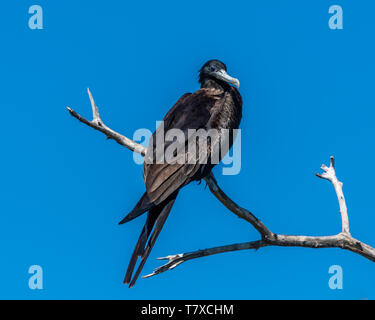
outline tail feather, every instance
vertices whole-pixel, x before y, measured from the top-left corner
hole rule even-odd
[[[130,282],[132,274],[134,270],[138,257],[143,255],[145,250],[146,243],[149,236],[150,235],[156,220],[157,216],[154,212],[149,212],[147,218],[145,225],[143,228],[131,258],[128,267],[124,281],[125,284],[128,284]]]
[[[166,200],[160,204],[150,209],[146,223],[143,229],[135,249],[131,258],[127,272],[125,278],[124,283],[130,283],[129,287],[131,288],[135,283],[138,278],[157,239],[161,231],[175,201],[177,194],[177,192]],[[131,279],[137,260],[137,256],[141,256],[141,262],[132,280]],[[155,223],[155,227],[147,244],[146,243],[154,225]]]
[[[143,229],[140,236],[132,255],[129,263],[125,278],[124,279],[124,283],[126,284],[130,283],[131,277],[132,274],[136,264],[138,256],[138,253],[143,236],[144,238],[145,228],[143,228]]]
[[[148,196],[146,191],[132,211],[122,220],[119,223],[120,225],[130,221],[136,218],[146,212],[150,210],[154,205],[154,204],[150,202]]]

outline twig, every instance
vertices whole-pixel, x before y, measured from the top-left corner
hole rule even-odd
[[[340,212],[342,219],[342,232],[350,235],[349,221],[348,216],[347,208],[342,188],[344,184],[338,180],[336,176],[335,169],[335,162],[334,157],[330,156],[330,167],[325,166],[327,165],[322,164],[321,169],[325,172],[322,174],[316,173],[317,177],[328,180],[332,183],[335,189],[338,199],[340,208]]]
[[[255,241],[244,243],[234,244],[195,251],[193,252],[171,255],[162,258],[158,258],[158,260],[169,260],[166,264],[159,267],[154,270],[152,273],[142,277],[144,278],[148,278],[166,271],[173,269],[184,262],[189,260],[208,256],[227,252],[243,250],[254,249],[258,249],[261,247],[267,246],[266,242],[262,240],[257,240],[259,241]]]
[[[320,178],[330,181],[334,187],[338,199],[342,221],[342,232],[336,235],[316,237],[309,236],[279,235],[272,232],[255,216],[247,210],[239,206],[234,202],[220,189],[215,178],[212,174],[208,177],[205,180],[210,190],[220,202],[224,204],[228,209],[239,217],[247,221],[262,235],[260,240],[237,244],[233,244],[169,256],[159,259],[168,261],[167,263],[159,267],[152,273],[143,277],[145,278],[153,276],[174,268],[186,261],[216,254],[240,250],[257,249],[268,246],[300,247],[315,248],[338,248],[351,251],[375,262],[375,248],[368,245],[352,237],[350,233],[347,208],[342,188],[343,184],[336,177],[334,157],[330,157],[330,168],[323,164],[321,168],[325,172],[321,174],[315,174]],[[92,121],[87,120],[70,108],[67,108],[71,115],[83,123],[105,134],[108,139],[112,139],[116,141],[121,145],[144,156],[147,150],[145,147],[114,131],[105,125],[100,116],[98,108],[95,103],[90,91],[88,90],[89,97],[91,102],[93,117]]]
[[[91,104],[93,116],[93,120],[91,122],[83,117],[70,108],[68,106],[67,108],[70,114],[78,120],[94,129],[99,131],[103,133],[107,136],[107,139],[113,139],[121,145],[131,150],[144,156],[147,149],[143,146],[120,134],[114,131],[108,127],[104,124],[101,118],[97,107],[91,93],[89,89],[87,89]]]

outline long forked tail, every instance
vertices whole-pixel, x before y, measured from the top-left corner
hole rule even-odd
[[[124,282],[125,284],[129,284],[130,289],[135,283],[157,239],[174,203],[177,196],[177,191],[164,201],[156,206],[152,207],[149,211],[145,225],[143,228],[131,258],[129,264],[125,277]],[[139,256],[141,258],[141,262],[132,279],[132,275]],[[153,231],[151,235],[152,229]]]

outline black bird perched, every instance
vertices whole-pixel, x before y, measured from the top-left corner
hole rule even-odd
[[[135,207],[119,224],[125,223],[148,211],[147,219],[130,260],[124,281],[125,285],[130,283],[129,288],[134,285],[145,263],[168,216],[180,189],[192,181],[198,181],[209,175],[215,164],[211,159],[210,153],[214,148],[214,144],[221,140],[223,129],[233,130],[238,128],[242,117],[242,99],[238,90],[231,85],[239,87],[239,81],[229,76],[225,64],[217,60],[210,60],[204,64],[200,71],[199,80],[201,87],[197,92],[184,94],[170,110],[163,119],[164,131],[158,128],[152,137],[145,158],[143,170],[143,176],[145,183],[146,191]],[[202,149],[201,145],[197,145],[199,154],[194,156],[196,161],[201,151],[207,151],[207,161],[184,162],[166,163],[161,163],[154,161],[158,158],[156,148],[157,133],[164,135],[171,129],[179,129],[186,134],[189,129],[202,129],[206,130],[215,129],[218,133],[218,140],[207,137],[206,150]],[[229,138],[227,150],[220,152],[220,161],[233,143],[233,138]],[[139,256],[141,258],[141,262],[133,278],[132,275]],[[181,146],[185,148],[192,141],[187,137]],[[183,151],[181,156],[185,160],[191,156],[187,151]],[[165,142],[162,148],[164,152],[172,143]]]

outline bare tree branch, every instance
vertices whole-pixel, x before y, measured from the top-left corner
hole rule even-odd
[[[342,232],[336,235],[315,237],[311,236],[279,235],[272,232],[254,215],[249,211],[239,206],[226,195],[220,188],[213,174],[206,178],[205,180],[210,190],[221,203],[225,205],[228,209],[239,217],[247,221],[260,233],[261,239],[256,241],[249,242],[216,247],[168,256],[163,258],[159,258],[159,260],[167,260],[167,263],[155,269],[154,272],[144,277],[145,278],[153,276],[172,269],[186,261],[216,254],[241,250],[258,249],[268,246],[299,247],[314,248],[338,248],[351,251],[375,262],[375,248],[368,245],[352,237],[350,233],[348,214],[345,199],[342,188],[344,184],[336,177],[334,157],[330,157],[330,168],[323,164],[321,168],[324,172],[321,174],[315,174],[320,178],[330,181],[335,189],[339,204],[342,221]],[[121,145],[129,149],[142,155],[146,154],[147,149],[141,145],[107,127],[103,122],[100,116],[98,108],[95,103],[90,91],[88,90],[89,97],[91,102],[93,117],[92,121],[87,120],[68,107],[67,108],[71,115],[83,123],[105,134],[108,139],[113,139]]]
[[[150,274],[142,277],[147,278],[173,269],[184,262],[194,259],[222,253],[243,250],[253,249],[257,250],[263,247],[271,246],[294,247],[302,247],[318,249],[319,248],[339,248],[351,251],[357,253],[374,262],[375,262],[375,249],[345,234],[341,233],[333,236],[309,237],[311,236],[275,235],[272,239],[266,239],[243,243],[223,246],[200,250],[192,252],[172,255],[162,258],[158,258],[158,260],[168,260],[167,263],[157,268]]]
[[[220,188],[217,183],[217,182],[212,173],[209,177],[205,178],[205,180],[210,190],[220,202],[239,217],[247,221],[252,224],[257,231],[264,237],[272,237],[273,233],[256,217],[252,213],[245,209],[239,206],[228,197]]]
[[[120,134],[114,131],[108,127],[104,124],[101,118],[97,107],[91,93],[89,89],[87,89],[91,104],[93,116],[93,120],[91,122],[83,117],[70,108],[68,106],[67,108],[71,115],[83,123],[103,133],[107,136],[107,139],[113,139],[121,145],[131,150],[144,156],[147,149],[143,146]]]
[[[328,167],[323,164],[320,168],[325,172],[322,174],[315,174],[320,178],[325,179],[330,181],[333,185],[335,189],[338,199],[340,208],[340,212],[342,219],[342,232],[347,234],[350,235],[349,221],[348,216],[347,208],[344,196],[342,189],[343,185],[343,183],[338,180],[336,176],[335,169],[335,164],[334,157],[330,156],[330,167]]]
[[[243,250],[254,249],[258,249],[267,245],[264,240],[259,240],[245,243],[234,244],[223,246],[216,247],[207,249],[199,250],[192,252],[173,255],[165,256],[167,257],[158,258],[158,260],[169,260],[166,264],[161,266],[157,268],[150,274],[142,277],[147,278],[161,273],[173,269],[184,262],[189,260],[208,256],[227,252]]]

